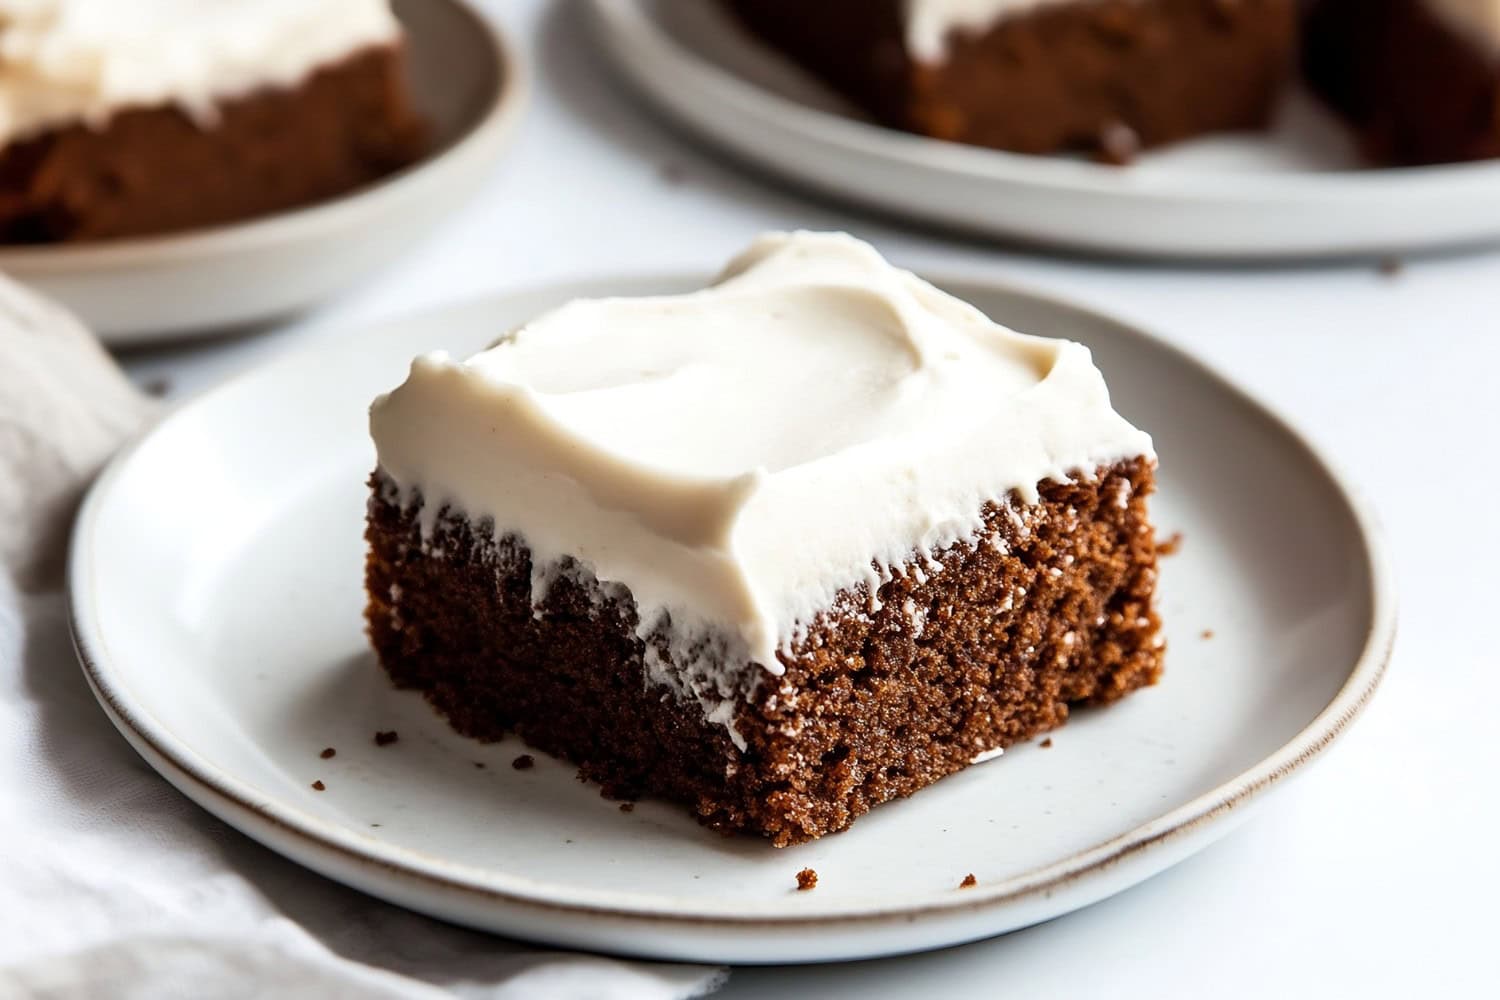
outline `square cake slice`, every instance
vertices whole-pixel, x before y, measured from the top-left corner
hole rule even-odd
[[[342,195],[415,162],[428,146],[427,128],[408,94],[404,34],[387,0],[218,0],[209,4],[176,0],[35,0],[20,4],[0,0],[0,243],[54,243],[154,235],[237,222]]]
[[[1500,157],[1500,0],[1312,0],[1306,25],[1305,72],[1314,89],[1355,127],[1367,154],[1374,162],[1414,165],[1454,162]]]
[[[381,663],[399,686],[421,690],[460,732],[489,741],[514,731],[532,746],[572,761],[614,797],[659,796],[687,803],[707,825],[762,834],[779,847],[839,831],[876,805],[905,795],[1065,722],[1072,706],[1110,702],[1159,677],[1163,647],[1153,603],[1157,555],[1146,505],[1156,464],[1150,439],[1113,411],[1103,378],[1083,345],[1014,333],[842,234],[763,235],[707,289],[679,296],[573,302],[526,325],[464,362],[437,353],[416,359],[405,383],[373,404],[370,423],[378,454],[368,514],[368,628]]]
[[[1263,128],[1269,121],[1295,65],[1298,0],[820,0],[724,0],[751,31],[887,125],[943,139],[1033,154],[1072,150],[1095,153],[1108,160],[1127,160],[1136,147],[1154,146],[1208,132]]]

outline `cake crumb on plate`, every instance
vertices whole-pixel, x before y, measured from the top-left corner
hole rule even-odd
[[[311,788],[316,791],[324,791],[326,788],[325,784],[320,780],[316,780],[311,783]]]
[[[320,752],[320,759],[328,760],[336,755],[336,749],[332,747],[328,747]]]
[[[530,769],[534,766],[535,760],[533,756],[528,754],[522,754],[514,759],[512,763],[513,768],[517,770],[526,770]]]
[[[805,868],[797,873],[796,878],[798,891],[806,891],[814,889],[817,885],[818,881],[818,875],[816,871],[810,868]]]
[[[977,886],[977,877],[972,873],[968,873],[962,880],[959,885],[959,889],[965,889]]]
[[[1135,162],[1141,152],[1142,141],[1135,129],[1120,121],[1113,121],[1101,128],[1098,135],[1095,160],[1106,165],[1119,166],[1127,166]]]
[[[394,729],[389,731],[377,731],[374,735],[374,742],[377,746],[382,747],[395,743],[399,740],[399,735]]]

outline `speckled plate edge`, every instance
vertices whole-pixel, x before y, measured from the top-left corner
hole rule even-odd
[[[1369,623],[1362,651],[1335,696],[1296,737],[1236,777],[1119,837],[1018,877],[913,905],[835,913],[731,916],[594,903],[559,902],[528,891],[524,878],[508,889],[476,884],[467,869],[411,850],[373,843],[294,807],[274,802],[206,762],[132,700],[113,677],[108,637],[99,628],[92,562],[98,513],[140,442],[118,454],[91,489],[75,523],[68,567],[69,616],[74,645],[86,678],[111,721],[151,766],[205,809],[273,849],[330,878],[415,910],[479,928],[553,944],[648,957],[744,963],[831,961],[918,951],[980,939],[1045,920],[1112,895],[1178,862],[1231,830],[1272,786],[1304,769],[1348,729],[1378,688],[1390,659],[1397,623],[1395,582],[1376,516],[1322,452],[1276,412],[1187,351],[1119,319],[1049,295],[961,273],[927,277],[963,296],[999,291],[1110,326],[1186,363],[1219,391],[1234,397],[1311,461],[1337,493],[1361,543],[1369,570]],[[174,411],[168,422],[245,379],[337,354],[362,338],[344,338],[342,342],[301,351],[238,377]],[[566,284],[557,288],[558,299],[569,297]],[[661,278],[663,285],[683,280],[674,275]],[[390,325],[410,323],[414,316],[392,320]],[[435,320],[444,309],[420,314]]]

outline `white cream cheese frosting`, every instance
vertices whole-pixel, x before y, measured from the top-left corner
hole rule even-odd
[[[401,30],[386,0],[0,0],[0,143],[22,138],[50,128],[79,123],[101,126],[119,109],[174,105],[202,120],[212,121],[215,102],[263,88],[295,86],[313,70],[368,46],[393,43]]]
[[[906,47],[909,54],[919,62],[937,62],[945,58],[950,33],[956,31],[981,31],[986,30],[1008,17],[1029,12],[1038,7],[1080,2],[1084,0],[905,0]]]
[[[939,62],[946,56],[950,34],[956,31],[985,31],[1009,17],[1031,12],[1039,7],[1084,2],[1088,0],[906,0],[904,9],[907,52],[919,62]],[[1486,52],[1500,56],[1500,0],[1419,0],[1433,13],[1458,33]]]
[[[530,547],[543,585],[553,564],[577,565],[602,584],[627,586],[639,608],[641,637],[672,633],[666,656],[647,650],[652,678],[700,699],[711,719],[727,724],[747,678],[783,672],[778,657],[841,592],[865,583],[871,598],[890,572],[959,542],[978,545],[984,505],[1014,492],[1034,503],[1040,486],[1135,456],[1154,457],[1150,438],[1114,412],[1102,376],[1081,344],[1018,334],[882,258],[871,246],[842,234],[776,233],[759,237],[710,287],[686,295],[574,302],[538,318],[464,362],[436,352],[416,359],[404,384],[374,403],[369,420],[381,470],[400,488],[422,495],[427,529],[444,503],[477,520],[492,517],[496,538],[513,532]]]
[[[1500,0],[1423,0],[1431,12],[1456,32],[1486,52],[1500,56]]]

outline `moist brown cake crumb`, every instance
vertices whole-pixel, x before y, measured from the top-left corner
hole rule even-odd
[[[619,806],[619,810],[624,813],[629,813],[634,811],[635,807],[635,802],[622,802]]]
[[[1214,630],[1210,629],[1204,629],[1201,634],[1201,638],[1204,640],[1211,640],[1215,634]]]
[[[977,877],[972,873],[968,873],[962,880],[959,885],[959,888],[963,889],[970,888],[977,886]]]
[[[522,754],[514,759],[512,763],[512,767],[517,770],[527,770],[532,768],[535,764],[535,760],[533,756],[528,754]]]
[[[1183,532],[1174,532],[1166,539],[1158,543],[1156,547],[1156,554],[1160,557],[1174,556],[1180,552],[1183,542]]]
[[[324,791],[326,787],[324,783],[320,780],[316,780],[312,782],[310,787],[314,790],[319,791]]]
[[[749,831],[781,847],[837,832],[879,804],[907,796],[970,765],[977,747],[1002,748],[1037,738],[1063,724],[1075,707],[1108,704],[1158,679],[1164,649],[1152,603],[1157,573],[1156,543],[1145,505],[1155,480],[1152,462],[1137,458],[1069,481],[1042,483],[1036,504],[1013,496],[984,508],[983,545],[958,544],[933,553],[935,572],[896,572],[871,596],[863,585],[842,592],[782,657],[782,681],[741,691],[733,720],[742,748],[722,725],[707,722],[699,704],[643,682],[643,646],[634,599],[623,587],[604,591],[585,576],[563,575],[533,607],[531,554],[523,542],[447,509],[424,519],[420,494],[398,495],[378,470],[368,511],[367,624],[381,664],[399,687],[421,690],[458,732],[488,742],[515,731],[532,747],[571,762],[609,798],[634,800],[649,795],[685,803],[702,822],[723,832]]]
[[[399,735],[397,731],[392,730],[390,731],[377,731],[374,735],[373,739],[375,744],[380,747],[384,747],[399,741]]]
[[[1051,737],[1047,737],[1041,741],[1040,746],[1043,749],[1050,749],[1053,745],[1053,741]]]
[[[327,747],[319,754],[320,758],[325,760],[333,758],[336,754],[336,749],[332,747]]]
[[[808,891],[814,889],[818,883],[818,875],[816,871],[810,868],[804,868],[796,874],[797,888],[798,891]]]

